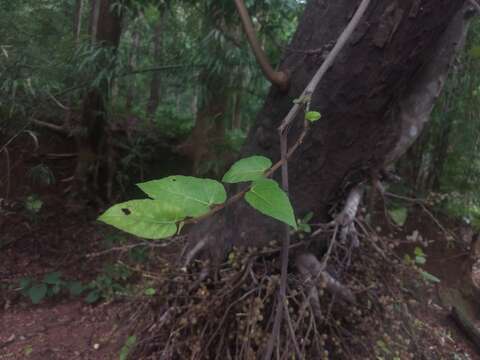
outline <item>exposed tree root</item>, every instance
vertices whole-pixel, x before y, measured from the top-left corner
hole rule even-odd
[[[431,329],[420,326],[413,314],[416,308],[410,292],[402,290],[411,279],[418,278],[414,270],[399,263],[386,239],[379,241],[369,241],[365,238],[377,235],[364,233],[365,226],[358,220],[362,242],[359,248],[347,247],[338,242],[330,254],[328,269],[312,254],[299,249],[301,242],[291,246],[296,266],[290,266],[284,308],[285,317],[274,343],[273,357],[281,359],[365,359],[388,358],[387,353],[402,359],[414,358],[433,345],[439,346]],[[156,297],[141,297],[132,307],[128,316],[130,334],[135,334],[138,340],[132,355],[133,359],[262,359],[274,324],[280,283],[280,246],[272,244],[262,249],[236,249],[229,254],[228,261],[220,266],[215,274],[204,270],[210,268],[196,260],[186,272],[174,264],[164,266],[159,282],[154,285],[157,290]],[[429,350],[424,359],[439,359],[435,350]]]

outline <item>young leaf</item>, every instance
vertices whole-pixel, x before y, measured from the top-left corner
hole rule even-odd
[[[47,294],[47,285],[45,284],[37,284],[33,286],[28,290],[28,295],[30,298],[33,304],[38,304],[44,299]]]
[[[61,273],[59,272],[50,272],[52,273],[45,274],[43,281],[45,283],[51,285],[59,285],[61,282]]]
[[[263,179],[255,182],[250,190],[245,194],[245,199],[253,208],[266,215],[281,221],[291,226],[296,230],[297,226],[292,206],[286,193],[279,187],[278,183],[273,180],[267,179]]]
[[[144,290],[144,294],[147,296],[154,296],[156,294],[156,290],[153,288],[148,288]]]
[[[120,352],[119,359],[122,360],[127,360],[129,354],[137,341],[137,340],[136,336],[129,336],[126,341]]]
[[[272,165],[271,160],[265,157],[261,156],[250,156],[252,157],[245,158],[238,161],[234,164],[232,166],[223,177],[222,182],[229,183],[235,183],[247,181],[254,181],[263,178],[265,171],[269,169]]]
[[[317,121],[321,118],[321,114],[319,112],[315,111],[310,111],[305,114],[305,119],[311,122],[313,122]]]
[[[426,282],[436,283],[440,283],[441,281],[441,280],[430,273],[423,270],[420,271],[420,272],[424,280],[428,281]]]
[[[177,222],[185,218],[185,214],[182,208],[178,207],[173,203],[146,199],[144,200],[133,200],[114,205],[98,218],[98,220],[113,226],[136,236],[148,239],[158,239],[167,238],[176,234],[177,230]]]
[[[224,203],[226,199],[226,194],[225,189],[222,184],[215,180],[198,178],[185,176],[171,176],[159,180],[155,180],[137,184],[138,187],[153,199],[162,201],[162,203],[174,205],[181,208],[186,216],[197,217],[209,212],[211,206]]]
[[[389,210],[389,214],[393,220],[397,225],[402,226],[405,224],[407,217],[408,213],[406,208],[402,207],[403,208],[392,209],[394,210]]]

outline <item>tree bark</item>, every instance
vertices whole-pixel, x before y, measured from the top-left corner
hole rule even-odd
[[[77,192],[91,195],[99,192],[99,183],[109,186],[104,169],[106,161],[101,161],[103,154],[103,160],[108,160],[109,156],[106,152],[105,141],[107,119],[106,106],[109,100],[109,92],[111,85],[105,77],[97,88],[90,89],[84,97],[82,105],[82,118],[81,122],[82,128],[76,136],[78,151],[78,160],[75,175]],[[122,18],[122,14],[116,9],[111,8],[113,0],[95,0],[99,2],[92,9],[92,20],[96,17],[95,12],[98,11],[98,21],[91,23],[91,34],[96,34],[92,41],[103,47],[117,50],[120,41]],[[102,61],[102,67],[111,69],[115,63],[114,59],[105,57]]]
[[[380,172],[399,142],[403,129],[402,118],[399,113],[400,99],[408,99],[415,87],[412,81],[422,73],[423,67],[435,60],[432,56],[437,48],[439,39],[462,7],[465,1],[411,0],[378,0],[373,2],[353,36],[312,96],[310,109],[322,112],[322,119],[314,124],[302,145],[289,161],[290,195],[296,215],[300,217],[312,210],[314,214],[313,223],[329,220],[329,211],[334,204],[344,199],[349,189],[368,178],[372,172]],[[328,51],[348,22],[360,1],[343,0],[335,1],[318,0],[308,2],[295,35],[281,62],[280,69],[290,72],[291,85],[287,94],[272,88],[249,136],[243,155],[260,154],[277,161],[279,156],[278,126],[323,61]],[[198,226],[195,237],[207,237],[211,245],[212,257],[222,256],[231,245],[255,246],[268,241],[281,238],[282,226],[253,210],[243,200],[226,209],[224,214]],[[290,142],[295,141],[302,129],[302,120],[300,115],[290,130]]]

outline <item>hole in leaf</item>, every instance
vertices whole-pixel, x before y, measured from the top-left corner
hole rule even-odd
[[[172,178],[172,181],[175,182],[176,180],[176,178]]]
[[[131,213],[131,212],[128,208],[125,208],[121,209],[124,214],[126,215],[130,215]]]

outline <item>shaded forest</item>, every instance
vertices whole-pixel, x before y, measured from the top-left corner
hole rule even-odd
[[[480,359],[480,150],[480,4],[475,0],[457,1],[303,0],[0,0],[0,359],[453,359]]]

